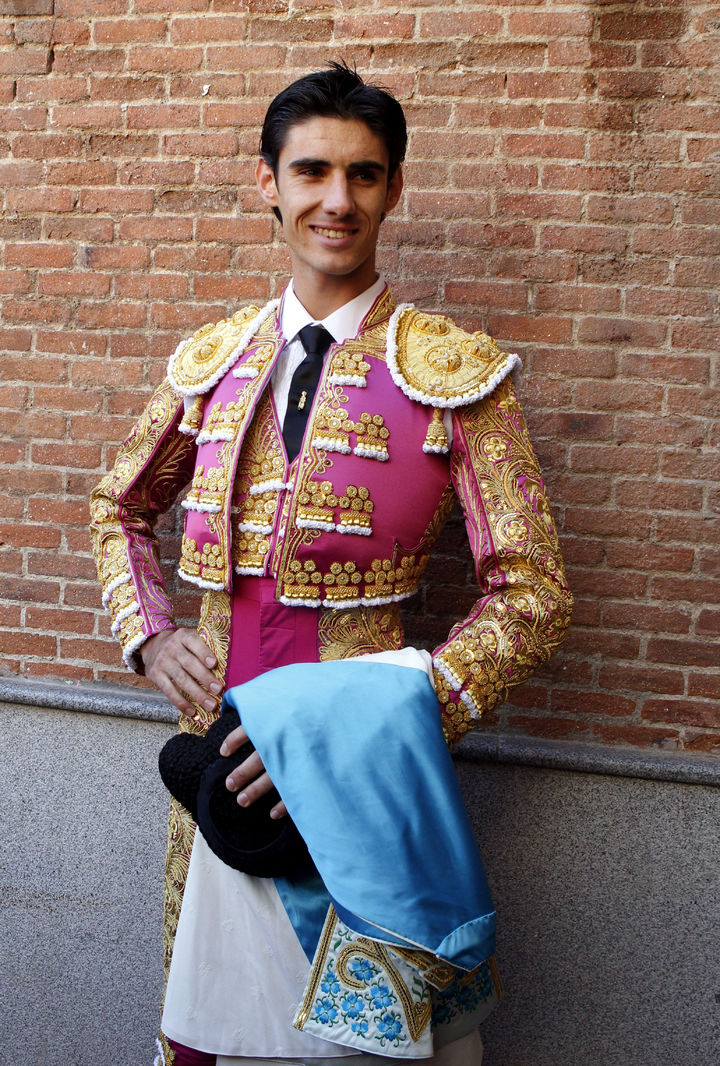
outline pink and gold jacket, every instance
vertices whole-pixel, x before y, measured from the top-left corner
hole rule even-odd
[[[383,643],[362,637],[373,626],[391,634],[389,647],[402,641],[401,627],[387,620],[396,603],[414,594],[456,497],[462,506],[480,588],[477,604],[433,655],[437,690],[449,740],[457,739],[550,655],[566,634],[572,603],[541,476],[509,374],[520,360],[499,350],[487,334],[466,334],[446,318],[395,305],[386,289],[377,299],[354,338],[329,350],[298,459],[289,467],[269,385],[282,346],[277,301],[261,310],[250,306],[182,341],[170,360],[167,375],[120,451],[113,469],[93,493],[91,530],[103,595],[128,666],[138,667],[136,651],[150,635],[174,626],[172,607],[159,568],[153,522],[190,482],[183,502],[186,517],[179,569],[182,578],[206,590],[206,601],[231,593],[235,574],[272,577],[280,603],[318,608],[324,623],[352,653],[378,649]]]

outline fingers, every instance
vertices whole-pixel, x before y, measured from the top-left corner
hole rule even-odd
[[[245,744],[249,739],[247,734],[243,727],[239,726],[227,735],[220,748],[220,754],[223,756],[228,756],[232,754]]]
[[[226,787],[232,792],[238,791],[237,802],[243,807],[247,807],[274,788],[274,784],[265,769],[258,752],[254,752],[227,776]],[[283,817],[288,813],[284,803],[281,799],[270,811],[270,817],[274,819]],[[247,735],[240,727],[228,735],[228,740],[241,732],[247,740]]]
[[[194,716],[196,712],[191,700],[200,705],[210,712],[216,708],[223,687],[210,668],[217,663],[215,658],[197,632],[185,628],[172,631],[164,631],[152,637],[140,648],[146,675],[184,715]]]

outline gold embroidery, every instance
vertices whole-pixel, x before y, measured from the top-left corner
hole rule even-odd
[[[389,458],[388,447],[389,432],[385,426],[383,417],[378,414],[372,415],[363,411],[359,421],[355,422],[354,429],[357,436],[357,442],[354,452],[359,455],[384,461]]]
[[[262,574],[266,558],[270,548],[270,540],[265,534],[254,531],[236,530],[233,537],[232,551],[233,555],[233,566],[238,573]]]
[[[455,739],[467,730],[478,716],[506,699],[509,688],[522,682],[553,653],[564,637],[570,619],[572,599],[566,583],[555,530],[539,469],[512,384],[507,379],[488,400],[462,413],[461,423],[468,450],[469,470],[454,459],[461,493],[470,497],[476,484],[480,489],[491,538],[486,550],[495,554],[495,568],[488,576],[488,593],[480,600],[476,613],[452,629],[448,642],[436,655],[435,664],[446,685],[437,693],[445,708]]]
[[[175,385],[184,392],[195,393],[202,392],[232,354],[244,332],[250,320],[258,314],[259,307],[249,306],[238,311],[229,319],[224,319],[216,323],[209,323],[200,328],[189,341],[171,360],[170,369]]]
[[[226,467],[208,467],[206,475],[204,464],[199,464],[196,469],[190,489],[184,502],[184,506],[205,512],[217,512],[221,511],[227,491],[228,481]]]
[[[331,943],[337,921],[337,916],[334,907],[330,904],[315,954],[310,978],[301,1004],[293,1023],[294,1027],[301,1030],[308,1020],[313,1001],[323,973],[324,965]]]
[[[339,498],[338,503],[340,510],[340,522],[337,527],[340,531],[369,533],[371,529],[371,516],[374,509],[374,505],[369,496],[369,490],[363,486],[357,487],[349,484],[346,489],[345,495]]]
[[[443,412],[441,408],[434,408],[423,447],[423,450],[430,453],[446,453],[449,449],[449,442],[446,430],[443,421]]]
[[[414,398],[438,406],[462,402],[469,403],[487,394],[519,361],[518,357],[501,351],[492,339],[483,333],[468,334],[443,315],[432,315],[408,308],[398,318],[396,337],[396,359],[397,383]]]
[[[168,829],[165,874],[163,942],[164,948],[165,983],[167,979],[187,875],[195,830],[195,826],[188,811],[171,797]],[[198,624],[198,632],[216,658],[216,665],[212,672],[222,684],[226,673],[229,648],[231,612],[229,594],[223,591],[208,591],[203,596]],[[198,704],[194,704],[196,713],[194,719],[181,714],[179,725],[180,731],[203,735],[219,714],[219,706],[210,712]]]
[[[337,974],[340,980],[351,988],[360,990],[365,988],[365,984],[352,976],[348,968],[349,961],[353,958],[364,958],[377,963],[381,968],[399,998],[411,1038],[414,1042],[418,1041],[431,1018],[432,1006],[430,997],[426,995],[420,1002],[415,999],[392,959],[391,950],[380,943],[358,935],[355,943],[342,948],[337,958]]]
[[[229,401],[224,407],[221,401],[214,403],[208,414],[207,419],[198,437],[198,443],[222,440],[233,441],[239,426],[245,418],[253,390],[247,389],[238,401]]]
[[[334,494],[332,485],[330,481],[315,482],[307,481],[307,487],[298,492],[297,525],[303,528],[331,530],[335,529],[334,510],[338,505],[338,497]]]
[[[204,398],[201,396],[196,396],[188,409],[185,413],[179,428],[180,432],[196,437],[201,427],[202,423],[204,408]]]
[[[206,542],[200,552],[196,541],[183,535],[181,551],[180,569],[182,576],[193,578],[193,577],[218,584],[223,584],[224,572],[222,550],[219,544]]]
[[[380,651],[399,650],[404,645],[404,634],[398,608],[393,604],[382,608],[365,606],[343,609],[322,609],[318,627],[319,661],[332,661]]]

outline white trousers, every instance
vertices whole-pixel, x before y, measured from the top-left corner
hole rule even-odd
[[[308,1059],[300,1060],[217,1056],[217,1066],[277,1066],[314,1066],[320,1062],[324,1066],[331,1061],[340,1066],[374,1066],[398,1064],[406,1066],[482,1066],[483,1048],[479,1033],[475,1031],[460,1039],[442,1047],[431,1058],[417,1059],[400,1058],[362,1054],[337,1057],[331,1060]]]

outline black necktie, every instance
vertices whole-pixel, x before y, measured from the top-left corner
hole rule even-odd
[[[295,371],[290,386],[287,411],[283,426],[283,434],[289,462],[292,462],[300,450],[309,412],[317,387],[322,369],[324,356],[333,342],[331,334],[321,325],[308,325],[299,331],[299,338],[307,354],[305,358]]]

